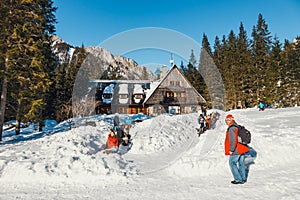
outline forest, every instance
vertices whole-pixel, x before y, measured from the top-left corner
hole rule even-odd
[[[222,77],[225,89],[226,109],[246,108],[257,106],[260,102],[276,108],[281,107],[291,107],[299,105],[300,79],[300,37],[296,37],[292,42],[286,40],[282,44],[276,36],[272,36],[265,19],[259,13],[257,23],[252,29],[251,38],[248,37],[242,22],[240,24],[239,31],[236,35],[232,29],[227,36],[223,34],[222,38],[216,36],[213,46],[209,44],[208,36],[203,33],[202,47],[212,59],[214,64],[218,69]],[[206,100],[210,101],[210,95],[200,72],[203,64],[200,57],[199,65],[196,58],[192,50],[188,66],[180,65],[185,75],[197,90],[203,95]]]

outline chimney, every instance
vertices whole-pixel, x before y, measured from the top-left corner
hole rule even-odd
[[[160,76],[162,78],[166,75],[167,71],[167,67],[168,66],[164,65],[163,64],[162,69]]]

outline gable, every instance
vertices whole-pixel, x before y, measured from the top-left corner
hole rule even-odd
[[[152,93],[148,95],[144,103],[147,104],[161,104],[161,102],[164,102],[166,93],[170,92],[171,93],[173,92],[175,96],[180,98],[176,98],[179,102],[176,103],[179,104],[193,104],[195,105],[207,103],[204,99],[195,89],[190,83],[184,76],[175,64],[161,81],[157,86],[157,87],[153,89]]]

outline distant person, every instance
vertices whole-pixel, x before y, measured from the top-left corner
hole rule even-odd
[[[198,130],[197,128],[198,134],[199,137],[203,132],[204,134],[205,128],[205,119],[203,114],[200,114],[198,118],[198,122],[200,126]]]
[[[202,106],[201,105],[201,110],[203,115],[206,116],[207,115],[207,111],[206,107]]]
[[[119,128],[117,131],[117,135],[116,133],[118,140],[118,145],[120,145],[122,141],[122,138],[125,136],[124,131],[122,128]]]
[[[234,180],[230,182],[233,184],[242,184],[246,182],[246,178],[245,159],[245,153],[249,152],[249,149],[247,145],[242,144],[238,142],[238,131],[237,124],[234,119],[233,115],[229,114],[228,114],[225,119],[225,123],[226,123],[228,127],[226,133],[225,141],[224,143],[225,151],[225,155],[229,155],[229,163],[230,169],[234,178]]]
[[[259,111],[264,111],[265,110],[265,106],[261,101],[259,104]]]
[[[120,124],[119,115],[117,114],[115,114],[113,121],[114,127],[114,131],[118,131],[119,127],[120,129]]]
[[[102,153],[108,153],[106,154],[112,153],[116,153],[118,150],[119,142],[118,144],[118,139],[113,129],[110,129],[110,130],[107,140],[106,144],[106,148],[104,152]]]
[[[209,114],[207,117],[206,115],[205,125],[207,130],[210,129],[211,123],[211,119]]]
[[[220,115],[218,112],[214,112],[212,113],[211,114],[211,118],[210,116],[211,124],[212,125],[210,125],[213,130],[216,126],[216,123],[219,118],[219,114]]]

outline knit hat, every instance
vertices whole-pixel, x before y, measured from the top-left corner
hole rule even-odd
[[[225,119],[226,121],[230,121],[235,119],[234,118],[232,114],[228,114]]]

